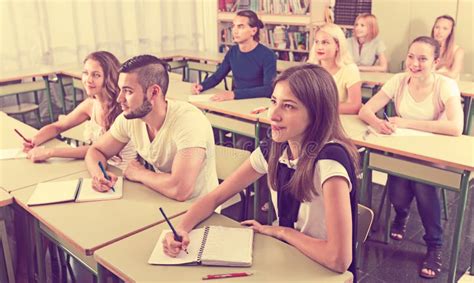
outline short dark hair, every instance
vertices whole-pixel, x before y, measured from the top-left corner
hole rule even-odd
[[[237,16],[245,17],[249,19],[249,26],[253,28],[257,28],[257,31],[253,37],[254,40],[258,42],[260,38],[259,39],[259,35],[260,29],[264,27],[264,26],[263,22],[259,19],[256,13],[250,10],[242,10],[237,13]]]
[[[410,48],[414,43],[419,42],[427,44],[432,46],[433,47],[434,57],[435,60],[439,58],[440,56],[440,44],[434,38],[426,36],[419,36],[412,41],[409,47]]]
[[[152,85],[155,84],[159,85],[161,89],[164,96],[165,96],[169,85],[168,64],[164,61],[152,55],[141,55],[130,58],[120,66],[119,73],[138,73],[138,82],[142,88],[144,92]]]

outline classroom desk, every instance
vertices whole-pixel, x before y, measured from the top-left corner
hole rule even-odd
[[[363,176],[360,199],[364,201],[366,192],[370,201],[370,183],[372,170],[378,171],[399,176],[408,179],[451,190],[460,194],[458,201],[458,207],[452,243],[452,250],[450,260],[448,282],[454,282],[457,268],[462,232],[462,228],[469,189],[468,183],[470,174],[474,169],[474,137],[468,136],[453,137],[440,135],[412,137],[379,137],[372,135],[365,136],[362,134],[350,137],[356,145],[366,147],[363,165]]]
[[[34,163],[27,159],[13,159],[9,160],[0,160],[0,187],[9,192],[29,186],[39,182],[53,179],[86,170],[85,164],[82,160],[60,159],[51,159],[46,162],[38,163]],[[13,130],[18,129],[21,133],[27,137],[31,137],[38,131],[32,127],[2,113],[0,116],[0,132],[2,137],[9,137],[0,139],[0,149],[17,148],[22,148],[23,140]],[[45,147],[64,147],[69,146],[58,140],[52,140],[44,144]]]
[[[293,247],[274,238],[256,233],[254,237],[253,252],[253,266],[247,267],[180,266],[167,266],[151,265],[147,263],[150,255],[163,229],[170,229],[167,224],[163,223],[112,244],[97,251],[93,256],[99,264],[99,282],[104,282],[107,275],[111,274],[127,282],[169,282],[177,280],[187,282],[201,281],[202,277],[208,274],[214,274],[234,272],[254,272],[252,276],[238,278],[233,281],[246,282],[287,282],[291,281],[300,282],[351,282],[353,275],[349,272],[338,274],[329,270],[309,259]],[[216,225],[232,227],[240,227],[239,223],[219,214],[214,214],[209,218],[197,226],[201,227],[208,225]],[[181,216],[172,220],[173,223],[179,223]],[[227,281],[212,280],[216,282]]]
[[[176,202],[140,184],[124,180],[123,198],[116,200],[75,203],[65,203],[28,207],[27,202],[36,186],[33,186],[12,192],[17,204],[32,216],[31,220],[35,236],[36,247],[41,246],[40,232],[81,262],[91,272],[96,273],[95,261],[90,257],[96,250],[150,227],[165,221],[157,208],[163,207],[171,219],[185,212],[190,207],[190,202]],[[82,177],[89,177],[88,171],[75,174],[54,180],[57,181],[75,179]],[[37,260],[40,270],[44,270],[44,257],[40,257],[42,252],[37,250]],[[116,168],[109,168],[119,176],[120,171]],[[44,279],[44,274],[39,276]]]
[[[0,188],[0,207],[4,207],[7,206],[13,202],[13,197],[6,191]]]

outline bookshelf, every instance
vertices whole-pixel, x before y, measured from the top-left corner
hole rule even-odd
[[[237,11],[244,10],[252,10],[257,13],[264,24],[264,28],[260,30],[260,42],[273,50],[276,54],[279,60],[294,61],[306,61],[309,55],[309,51],[314,38],[315,27],[325,24],[324,14],[329,5],[329,0],[217,0],[218,10],[217,16],[218,36],[218,48],[219,52],[226,52],[230,46],[234,44],[232,40],[232,23]]]

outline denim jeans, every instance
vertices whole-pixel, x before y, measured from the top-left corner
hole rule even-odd
[[[425,234],[423,237],[428,247],[441,247],[443,243],[443,230],[441,224],[441,205],[439,195],[439,191],[436,187],[420,183],[395,176],[389,175],[387,184],[389,192],[389,198],[396,212],[396,220],[402,220],[408,217],[412,200],[416,197],[417,206],[423,226],[425,230]]]

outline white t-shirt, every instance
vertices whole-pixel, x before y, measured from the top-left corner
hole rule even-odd
[[[347,89],[357,83],[361,81],[360,74],[358,67],[354,64],[350,64],[344,65],[333,75],[338,91],[339,97],[339,102],[346,102],[348,95]]]
[[[159,171],[165,173],[171,173],[172,164],[177,153],[181,150],[188,148],[202,148],[206,150],[206,157],[202,168],[196,180],[194,191],[191,198],[201,196],[218,185],[215,158],[215,150],[213,134],[210,123],[200,110],[188,103],[180,101],[168,100],[167,113],[164,122],[152,142],[149,138],[146,123],[139,119],[126,119],[122,114],[118,116],[110,130],[113,137],[122,143],[126,143],[131,140],[140,156],[149,163],[154,166],[155,171]]]
[[[433,120],[435,112],[435,107],[433,100],[434,90],[422,101],[418,102],[414,100],[409,91],[408,85],[406,85],[403,90],[403,95],[399,107],[397,111],[402,118],[428,121]],[[451,97],[460,97],[460,92],[456,82],[449,78],[438,74],[434,74],[435,78],[435,83],[438,79],[441,86],[439,86],[441,102],[445,105]],[[400,73],[393,76],[390,80],[386,82],[382,88],[382,91],[387,94],[390,99],[395,100],[395,96],[398,92],[399,88],[407,74],[408,73]]]
[[[325,240],[327,239],[327,235],[325,219],[325,209],[323,195],[322,184],[331,177],[338,176],[345,178],[349,185],[349,192],[352,188],[352,186],[348,174],[343,165],[336,161],[332,160],[324,159],[317,161],[313,180],[318,195],[313,195],[312,200],[308,202],[302,202],[298,214],[298,219],[295,224],[295,228],[305,234],[315,238]],[[262,174],[268,173],[268,164],[260,148],[256,148],[252,153],[250,157],[250,161],[253,169]],[[296,169],[297,165],[297,160],[289,160],[288,157],[287,151],[284,151],[278,162],[285,164],[290,168]],[[272,201],[275,205],[277,203],[277,192],[270,188]],[[276,214],[278,216],[278,207],[275,206]]]

